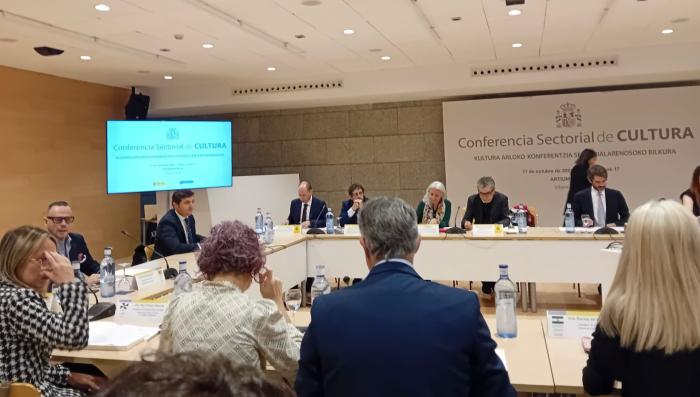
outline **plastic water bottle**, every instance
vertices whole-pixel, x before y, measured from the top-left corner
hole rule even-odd
[[[258,208],[255,217],[255,231],[258,236],[262,236],[264,232],[264,220],[263,215],[261,211],[261,208]]]
[[[270,244],[273,242],[274,238],[274,224],[269,212],[266,213],[266,214],[264,226],[264,240],[265,244]]]
[[[331,287],[326,278],[325,277],[325,266],[321,265],[316,265],[316,272],[317,274],[312,284],[310,293],[311,295],[311,302],[312,306],[316,297],[323,295],[329,294],[331,291]]]
[[[116,269],[114,260],[112,257],[112,247],[104,247],[104,258],[101,262],[100,267],[100,295],[103,297],[111,297],[115,295],[116,285]]]
[[[192,285],[193,281],[192,278],[187,271],[187,264],[186,260],[181,260],[178,262],[179,268],[179,273],[175,279],[174,286],[174,293],[176,296],[182,293],[190,292],[192,289]]]
[[[334,234],[334,216],[330,207],[329,207],[327,211],[326,218],[326,233],[329,234]]]
[[[508,278],[508,265],[504,264],[499,265],[500,276],[494,287],[496,306],[497,334],[501,338],[515,338],[517,334],[516,305],[516,289],[515,284]]]
[[[575,227],[574,214],[570,203],[567,203],[565,213],[565,229],[566,233],[574,233],[575,231]]]
[[[527,225],[527,211],[523,209],[519,209],[517,214],[518,232],[519,233],[527,233],[528,226]]]

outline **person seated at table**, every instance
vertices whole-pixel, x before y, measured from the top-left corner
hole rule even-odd
[[[690,188],[682,193],[680,197],[682,203],[684,207],[688,208],[688,210],[692,211],[693,215],[700,218],[700,165],[695,168],[693,173],[691,181]]]
[[[677,202],[663,200],[649,202],[634,210],[626,229],[624,245],[610,290],[601,310],[599,322],[594,333],[588,360],[583,372],[583,387],[589,395],[610,394],[615,380],[622,382],[622,396],[658,396],[689,397],[698,395],[698,376],[700,372],[700,288],[700,230],[694,217]]]
[[[325,215],[327,211],[327,207],[325,201],[313,196],[312,185],[307,181],[302,181],[298,187],[298,194],[299,198],[292,200],[290,204],[290,211],[287,218],[287,223],[291,225],[301,225],[302,228],[319,228],[324,227],[326,222]]]
[[[594,164],[588,170],[588,177],[591,183],[591,188],[580,191],[574,195],[572,206],[574,214],[576,226],[582,226],[582,214],[592,215],[596,226],[600,227],[609,226],[624,226],[630,215],[627,203],[622,193],[616,189],[607,188],[607,182],[608,174],[606,168],[600,165]]]
[[[94,376],[72,372],[63,366],[49,363],[53,349],[83,349],[88,344],[87,289],[85,284],[74,277],[73,269],[68,259],[56,252],[55,238],[45,230],[30,226],[23,226],[7,231],[0,242],[0,356],[2,363],[0,367],[0,379],[33,384],[44,397],[61,396],[83,396],[80,390],[91,391],[98,389],[103,380]],[[60,297],[62,313],[52,313],[43,300],[50,282],[57,286],[57,293]]]
[[[506,371],[495,351],[496,345],[480,311],[478,299],[474,293],[423,280],[413,267],[413,260],[420,246],[415,210],[399,198],[380,197],[370,200],[365,204],[359,218],[360,240],[369,274],[362,283],[316,298],[311,309],[311,322],[304,336],[295,388],[299,397],[316,396],[342,397],[347,396],[496,396],[503,397],[516,396]]]
[[[201,242],[204,241],[204,237],[196,233],[196,223],[193,215],[195,200],[193,190],[177,190],[172,194],[171,203],[172,208],[158,221],[156,239],[152,259],[158,259],[162,256],[167,256],[198,251],[201,247]]]
[[[508,199],[506,195],[496,191],[494,178],[488,176],[483,176],[477,180],[477,187],[478,193],[468,197],[466,211],[461,222],[461,227],[467,230],[473,230],[473,224],[501,224],[506,226],[510,223]],[[485,294],[491,294],[496,282],[488,281],[482,281],[482,292]]]
[[[274,278],[271,270],[264,271],[265,257],[255,231],[239,221],[226,221],[212,228],[210,237],[204,242],[197,263],[205,281],[193,285],[192,291],[175,296],[169,306],[162,325],[160,349],[167,352],[178,352],[201,350],[223,353],[239,362],[260,367],[262,357],[272,364],[281,375],[290,381],[294,379],[298,366],[299,351],[302,335],[290,321],[285,309],[281,282]],[[264,299],[254,299],[245,293],[254,281],[260,284],[260,293]]]
[[[422,200],[418,205],[416,211],[418,223],[425,224],[438,224],[440,228],[449,227],[451,212],[451,205],[450,201],[446,199],[446,190],[444,184],[438,181],[434,181],[427,187],[426,192]]]
[[[343,201],[341,208],[341,217],[340,222],[341,226],[345,226],[347,224],[357,224],[357,214],[364,204],[369,199],[365,196],[364,187],[358,183],[352,183],[348,189],[348,194],[350,199]]]
[[[261,369],[248,365],[235,362],[223,354],[197,351],[172,354],[160,353],[146,355],[143,360],[129,366],[93,396],[98,397],[130,397],[153,396],[176,397],[293,397],[294,393],[291,388],[279,379],[265,374]]]

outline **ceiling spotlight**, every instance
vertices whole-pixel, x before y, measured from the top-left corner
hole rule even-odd
[[[209,43],[206,43],[202,44],[202,47],[206,49],[209,49],[214,48],[214,45]]]
[[[512,46],[512,48],[519,48],[523,46],[523,44],[521,43],[514,43],[510,46]]]
[[[670,34],[674,32],[674,30],[669,28],[665,29],[664,29],[660,32],[663,34]]]
[[[452,17],[451,20],[457,22],[457,21],[461,21],[462,19],[462,17],[458,16],[454,16],[456,17]]]
[[[302,34],[298,34],[294,36],[294,37],[298,39],[302,39],[306,38],[306,36]]]
[[[87,55],[82,55],[81,54],[80,59],[84,61],[88,61],[91,60],[91,56]]]
[[[173,78],[173,76],[169,75],[165,75],[162,77],[166,80],[172,80]]]
[[[508,12],[508,15],[512,16],[516,16],[521,15],[521,11],[517,9],[513,9]]]
[[[276,71],[276,67],[270,66],[265,70],[270,71]]]
[[[352,29],[344,29],[343,32],[345,35],[351,35],[355,33],[356,32]]]
[[[390,56],[384,55],[386,56],[382,56],[381,59],[381,60],[386,61],[390,60],[391,58]]]
[[[110,7],[108,5],[104,4],[98,4],[94,6],[97,11],[104,12],[110,11]]]

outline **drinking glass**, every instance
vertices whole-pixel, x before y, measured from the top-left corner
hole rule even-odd
[[[121,264],[120,264],[122,268],[123,272],[122,277],[118,284],[117,283],[116,291],[130,292],[131,290],[131,284],[126,273],[126,269],[129,265],[125,263]]]
[[[288,309],[292,311],[292,321],[296,326],[295,319],[295,314],[299,309],[301,305],[302,297],[301,290],[297,288],[293,288],[286,291],[285,297],[285,301]]]
[[[589,214],[582,214],[581,217],[582,223],[585,228],[589,228],[593,226],[594,224],[593,219],[591,218]]]

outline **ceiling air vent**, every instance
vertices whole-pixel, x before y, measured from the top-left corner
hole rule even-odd
[[[531,63],[513,63],[506,65],[493,65],[471,69],[471,75],[474,77],[481,77],[516,73],[547,72],[562,70],[609,67],[618,65],[618,56],[610,56],[608,57],[583,58],[555,61]]]
[[[308,90],[317,90],[324,89],[343,88],[343,80],[333,80],[331,81],[321,81],[297,83],[254,86],[233,88],[231,91],[234,96],[240,95],[265,94],[284,92]]]

